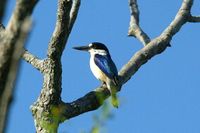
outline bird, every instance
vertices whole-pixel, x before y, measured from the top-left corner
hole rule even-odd
[[[90,53],[90,68],[93,74],[97,79],[101,81],[103,85],[106,85],[111,95],[111,101],[112,105],[116,108],[118,108],[119,104],[119,101],[117,97],[117,87],[121,86],[120,85],[119,82],[119,78],[117,68],[115,64],[112,59],[108,49],[105,45],[105,44],[98,42],[93,42],[86,46],[81,46],[73,47],[73,49],[84,51],[86,51]]]

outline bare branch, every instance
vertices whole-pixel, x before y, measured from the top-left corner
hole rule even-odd
[[[188,16],[190,15],[190,11],[193,1],[194,0],[184,0],[180,9],[177,14],[175,18],[172,22],[160,36],[154,39],[146,46],[137,52],[130,60],[127,64],[125,64],[119,72],[120,80],[121,80],[121,84],[125,84],[138,70],[140,67],[153,57],[161,53],[169,46],[169,42],[170,42],[172,38],[188,20]],[[90,92],[83,97],[76,100],[70,103],[66,103],[65,106],[65,117],[67,119],[71,118],[86,112],[97,109],[108,96],[110,95],[106,88],[100,87],[94,91]]]
[[[128,34],[129,36],[133,36],[137,38],[144,46],[148,44],[150,42],[150,38],[148,36],[141,28],[139,24],[139,11],[137,3],[137,0],[129,0],[130,11],[131,13],[130,24]]]
[[[43,87],[40,95],[38,99],[31,107],[32,113],[34,117],[36,129],[37,132],[56,132],[59,124],[65,120],[76,116],[89,111],[94,110],[101,106],[104,100],[107,99],[110,94],[108,90],[105,86],[99,87],[80,98],[70,103],[63,103],[60,96],[62,88],[61,86],[62,76],[62,71],[61,60],[60,60],[68,38],[77,15],[80,3],[80,0],[58,0],[58,6],[56,26],[52,36],[49,44],[47,56],[47,60],[41,63],[39,59],[31,54],[25,51],[24,55],[26,60],[32,64],[33,66],[37,68],[32,62],[38,62],[35,64],[42,64],[46,66],[44,74],[44,78]],[[136,0],[130,0],[131,15],[131,19],[129,31],[129,35],[134,36],[139,40],[146,46],[140,50],[132,57],[128,63],[123,66],[119,73],[120,79],[122,85],[126,83],[137,71],[140,67],[153,57],[158,54],[162,53],[167,47],[172,38],[188,20],[193,0],[184,0],[182,5],[175,18],[172,22],[160,36],[150,41],[150,39],[139,26],[139,12]],[[121,87],[117,87],[119,92]]]
[[[43,73],[43,72],[45,68],[43,67],[43,63],[44,61],[35,56],[26,50],[24,50],[22,56],[22,57],[26,62],[31,64],[34,68],[38,69],[39,71]]]
[[[22,26],[30,15],[30,14],[32,11],[35,4],[35,0],[31,0],[31,2],[30,2],[26,0],[18,0],[13,14],[9,22],[9,27],[8,25],[5,31],[4,29],[4,34],[1,34],[2,37],[0,37],[1,41],[0,50],[1,48],[0,59],[0,81],[2,78],[2,83],[0,84],[2,88],[0,90],[1,90],[5,89],[3,84],[5,83],[4,80],[8,79],[6,78],[8,73],[10,64],[12,60],[11,59],[13,52],[14,54],[15,45],[19,37],[21,31]],[[1,27],[3,27],[2,25]]]
[[[200,22],[200,16],[190,16],[188,22],[194,22],[192,23]]]
[[[104,100],[108,98],[110,94],[110,93],[107,88],[103,87],[98,87],[100,88],[96,88],[95,91],[92,91],[90,92],[84,96],[70,103],[65,103],[64,105],[64,109],[63,114],[65,118],[65,119],[69,119],[79,115],[86,112],[90,111],[95,110],[101,106]]]
[[[33,9],[38,1],[39,0],[17,0],[16,2],[16,6],[14,11],[12,15],[6,28],[6,32],[11,36],[18,35],[18,31],[20,28],[22,22],[23,24],[23,22],[26,17],[31,15],[33,10]]]
[[[161,35],[150,42],[147,46],[136,53],[125,66],[121,69],[120,74],[122,77],[123,81],[122,82],[124,83],[128,81],[126,80],[129,80],[141,66],[154,56],[158,54],[159,54],[165,50],[172,38],[188,20],[188,16],[190,16],[190,12],[193,2],[193,0],[184,0],[177,14],[174,19],[171,23],[164,31]]]
[[[32,113],[34,117],[36,130],[38,132],[57,132],[58,125],[60,124],[62,118],[52,117],[52,114],[53,113],[52,108],[63,103],[61,100],[61,95],[62,86],[61,88],[62,76],[62,72],[61,57],[66,44],[68,38],[74,23],[78,13],[78,11],[80,4],[80,0],[58,0],[57,19],[55,28],[53,34],[49,43],[47,54],[47,59],[43,61],[43,66],[41,67],[45,67],[43,72],[44,76],[43,87],[41,91],[40,95],[37,100],[31,107]],[[45,124],[49,124],[52,128],[49,129]],[[57,114],[53,114],[54,115],[59,115]]]
[[[190,17],[190,12],[193,2],[193,0],[183,0],[183,2],[181,6],[181,7],[176,15],[174,20],[171,23],[164,31],[160,36],[160,38],[164,38],[170,42],[172,37],[173,36],[181,29],[182,25],[186,23],[187,22],[189,17]]]
[[[8,115],[8,112],[9,108],[12,98],[13,91],[13,87],[15,83],[15,78],[16,78],[19,61],[20,58],[22,53],[22,49],[26,40],[28,34],[30,29],[30,25],[31,23],[30,18],[28,18],[24,20],[21,26],[20,32],[18,33],[19,35],[17,39],[15,38],[16,41],[13,48],[13,53],[10,53],[10,58],[9,55],[6,55],[8,60],[4,63],[5,67],[4,69],[0,69],[0,73],[1,78],[0,81],[1,85],[0,94],[0,116],[1,117],[0,122],[0,132],[3,132],[4,129],[5,131],[6,121],[7,123],[6,119]],[[2,88],[3,82],[5,85],[3,89]],[[2,71],[2,70],[4,70],[3,74]],[[1,79],[3,78],[4,80]],[[3,68],[2,66],[1,68]]]
[[[79,9],[80,5],[80,0],[73,0],[72,8],[70,12],[70,16],[69,29],[71,31],[75,21],[78,14]]]
[[[80,4],[80,0],[59,0],[58,5],[57,17],[56,26],[50,41],[48,49],[48,57],[53,58],[51,59],[55,58],[57,61],[57,58],[60,58],[65,47],[67,40],[72,28],[77,16]]]
[[[17,3],[16,7],[12,16],[9,23],[9,27],[8,25],[5,31],[4,29],[3,35],[1,32],[0,42],[1,40],[0,50],[1,48],[0,59],[0,80],[2,77],[2,80],[6,80],[6,79],[8,72],[5,71],[9,69],[9,66],[11,62],[11,57],[14,52],[15,46],[16,43],[19,37],[22,26],[29,16],[33,9],[35,3],[32,3],[36,0],[31,0],[32,4],[26,0],[18,0]],[[4,88],[3,82],[1,85],[3,87],[0,90],[3,90]],[[27,8],[25,7],[28,6]],[[4,75],[3,77],[1,76]],[[4,26],[0,26],[2,27]],[[2,29],[4,28],[0,28]]]
[[[14,81],[16,76],[17,67],[18,61],[21,56],[22,48],[23,45],[30,27],[26,25],[30,22],[30,16],[37,1],[38,0],[17,0],[15,9],[10,20],[6,29],[1,31],[0,36],[0,43],[1,41],[0,50],[1,48],[0,57],[0,117],[1,115],[0,124],[0,132],[3,132],[4,128],[4,124],[7,116],[8,114],[9,106],[12,98]],[[1,29],[4,29],[2,25],[1,24]]]
[[[72,6],[72,0],[59,0],[58,3],[57,17],[56,26],[50,41],[48,49],[48,53],[47,53],[49,58],[56,60],[60,59],[61,56],[66,44],[66,42],[68,38],[70,31],[69,32],[70,17],[70,13]]]

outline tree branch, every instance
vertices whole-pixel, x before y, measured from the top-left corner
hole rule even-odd
[[[200,16],[190,16],[188,22],[194,22],[192,23],[199,22],[200,22]]]
[[[149,42],[148,45],[143,48],[136,53],[130,60],[127,64],[125,64],[119,72],[120,79],[122,84],[124,84],[137,72],[140,67],[153,57],[163,52],[167,47],[172,38],[188,20],[190,13],[191,8],[193,1],[194,0],[184,0],[175,18],[162,34],[158,37]],[[81,98],[78,99],[70,103],[67,103],[63,104],[64,111],[63,112],[65,119],[69,119],[86,112],[97,109],[108,96],[110,95],[106,88],[102,87],[100,87],[95,90],[96,91],[92,91],[87,94]]]
[[[18,0],[17,3],[16,7],[12,16],[6,29],[3,33],[1,31],[1,37],[0,39],[1,43],[0,47],[1,51],[0,58],[1,63],[0,64],[0,79],[1,77],[3,81],[7,79],[6,78],[8,73],[7,74],[6,70],[10,71],[8,69],[11,62],[11,58],[13,53],[15,49],[15,45],[19,37],[21,31],[22,26],[27,19],[27,17],[29,17],[36,3],[35,0],[31,0],[32,3],[26,0]],[[0,90],[3,90],[4,86],[2,82],[1,86],[2,87]],[[1,27],[3,27],[2,24]],[[5,28],[0,28],[3,29]],[[3,75],[5,76],[2,76]]]
[[[130,11],[131,13],[130,24],[128,34],[129,36],[133,36],[137,38],[144,46],[148,44],[150,42],[150,38],[149,37],[141,28],[139,24],[139,11],[137,3],[137,0],[129,0]]]
[[[60,123],[68,119],[89,111],[94,110],[101,106],[104,100],[108,98],[110,94],[107,88],[104,86],[99,87],[80,98],[72,102],[68,103],[64,103],[61,99],[60,95],[61,91],[62,71],[61,60],[60,60],[68,38],[77,15],[80,3],[80,0],[58,0],[58,5],[56,26],[52,36],[48,47],[47,58],[44,62],[43,66],[45,66],[43,87],[40,95],[36,102],[31,106],[32,113],[34,117],[35,121],[36,131],[44,133],[57,132],[57,129]],[[160,36],[156,38],[151,41],[147,34],[140,28],[139,23],[139,12],[136,0],[130,0],[131,16],[129,31],[129,35],[134,36],[139,40],[145,45],[149,44],[140,50],[132,57],[128,63],[123,66],[119,73],[120,80],[122,85],[126,83],[137,71],[140,67],[153,57],[158,54],[162,53],[167,47],[172,38],[188,20],[193,0],[184,0],[182,5],[175,18],[172,22]],[[26,55],[39,62],[37,58],[30,54],[24,53]],[[25,59],[27,60],[31,62],[31,59]]]
[[[188,20],[188,16],[190,16],[190,12],[193,2],[193,0],[184,0],[177,14],[174,19],[171,23],[163,32],[160,36],[154,39],[144,48],[137,52],[125,66],[121,69],[120,74],[122,76],[123,82],[126,82],[131,76],[135,74],[135,73],[140,67],[142,65],[145,63],[154,56],[158,54],[159,54],[165,50],[172,38],[181,28]]]
[[[4,85],[6,84],[4,84],[7,78],[7,73],[8,75],[9,68],[11,61],[12,58],[11,58],[14,52],[16,43],[19,37],[23,23],[24,24],[26,20],[27,22],[27,17],[29,17],[31,12],[32,12],[33,8],[35,5],[35,3],[33,3],[34,0],[31,1],[33,2],[31,3],[26,0],[18,0],[17,3],[16,7],[7,27],[2,34],[2,31],[0,37],[1,41],[0,50],[1,48],[0,58],[0,95],[2,91],[3,92],[5,86]],[[25,6],[29,5],[28,6],[28,7]],[[0,28],[3,29],[5,28]],[[3,27],[2,25],[1,27]]]
[[[18,34],[18,30],[19,30],[21,25],[27,16],[30,16],[32,13],[33,9],[38,1],[39,0],[17,0],[16,2],[16,6],[14,11],[12,15],[6,28],[6,32],[10,35],[9,36],[13,35],[11,36],[17,36]]]
[[[190,17],[190,13],[193,2],[193,0],[183,0],[183,2],[180,9],[179,10],[175,17],[175,18],[170,24],[163,32],[160,36],[159,38],[161,39],[162,38],[166,40],[171,41],[172,36],[173,36],[181,29],[182,25],[186,23],[186,21],[187,23]]]
[[[2,73],[2,71],[0,71],[1,78],[6,78],[4,80],[0,79],[1,82],[0,83],[4,82],[5,86],[1,86],[4,84],[0,84],[2,85],[0,86],[5,88],[1,88],[0,95],[1,93],[0,102],[0,124],[0,132],[3,132],[5,129],[7,120],[5,119],[7,118],[10,104],[12,101],[13,87],[15,83],[15,80],[17,73],[19,62],[20,56],[21,58],[22,49],[26,40],[27,36],[29,32],[30,26],[31,23],[30,18],[25,19],[23,24],[22,22],[21,28],[18,34],[19,34],[18,38],[17,39],[15,38],[16,41],[13,48],[13,53],[10,53],[10,57],[6,56],[10,59],[6,61],[4,65],[5,65],[4,72],[6,73]]]
[[[77,17],[80,5],[81,1],[79,0],[73,0],[72,8],[70,12],[70,20],[69,25],[68,28],[69,26],[69,31],[71,31]]]
[[[52,59],[56,60],[60,59],[60,58],[65,47],[66,43],[67,40],[70,32],[69,30],[70,18],[70,14],[72,6],[72,0],[58,0],[58,4],[57,17],[56,26],[52,36],[49,44],[47,56]]]
[[[3,132],[6,118],[7,117],[10,104],[12,98],[14,81],[16,76],[17,66],[19,59],[21,55],[22,45],[23,47],[29,28],[27,26],[30,20],[30,16],[36,3],[37,3],[37,0],[19,0],[16,2],[16,6],[13,13],[11,18],[7,26],[6,25],[6,29],[2,28],[2,24],[0,28],[5,30],[1,30],[0,35],[0,47],[1,51],[0,56],[0,117],[1,115],[0,124],[0,132]]]
[[[98,109],[103,103],[110,95],[110,93],[106,87],[100,86],[102,87],[97,88],[93,91],[90,92],[84,96],[70,103],[61,104],[63,105],[63,115],[65,119],[69,119],[84,113],[90,111]]]
[[[56,26],[50,41],[48,49],[48,53],[47,54],[49,58],[53,59],[54,58],[56,60],[61,57],[63,51],[65,47],[67,40],[72,29],[74,23],[76,19],[80,4],[80,0],[59,0],[58,5],[57,17]]]
[[[42,73],[43,73],[43,72],[45,68],[44,69],[43,63],[44,61],[35,56],[26,50],[24,49],[22,54],[22,58],[28,63],[32,65],[33,67],[37,69]]]
[[[55,28],[53,34],[49,43],[47,54],[47,58],[43,63],[42,67],[45,67],[43,71],[44,78],[42,91],[41,91],[40,95],[35,103],[31,106],[32,114],[33,114],[35,123],[36,131],[42,133],[46,133],[57,132],[57,129],[61,121],[60,114],[58,113],[54,114],[54,110],[55,108],[59,110],[60,110],[60,104],[64,102],[61,101],[61,95],[60,97],[62,86],[61,88],[62,76],[62,70],[61,57],[66,44],[68,38],[74,23],[78,13],[78,11],[80,4],[80,0],[58,0],[57,19]]]

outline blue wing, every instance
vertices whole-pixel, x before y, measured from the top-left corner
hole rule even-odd
[[[108,56],[104,56],[102,55],[96,54],[94,58],[94,60],[95,64],[99,67],[102,72],[104,72],[104,74],[112,80],[113,80],[113,81],[117,86],[118,82],[118,72],[116,67],[114,63],[109,55]]]

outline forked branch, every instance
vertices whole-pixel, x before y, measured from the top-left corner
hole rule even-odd
[[[130,12],[131,12],[130,23],[128,34],[129,36],[133,36],[137,38],[144,46],[148,44],[150,42],[150,38],[149,37],[142,29],[139,24],[139,11],[138,7],[137,0],[129,0]]]
[[[176,34],[185,23],[189,21],[190,12],[193,2],[193,0],[184,0],[175,18],[162,34],[158,37],[149,42],[147,46],[146,46],[140,50],[131,58],[127,64],[125,64],[119,72],[120,80],[121,78],[121,83],[124,84],[137,72],[140,67],[153,57],[163,52],[169,45],[169,43],[174,35]],[[65,116],[67,120],[68,119],[86,112],[97,109],[108,96],[110,95],[106,88],[100,87],[95,89],[95,91],[90,92],[83,97],[76,100],[70,103],[66,103],[65,105],[66,107],[65,112],[67,112]],[[138,19],[137,14],[135,18],[134,17],[135,22],[133,23],[137,24]]]
[[[31,107],[33,115],[35,119],[35,123],[37,132],[56,132],[59,124],[67,119],[72,118],[76,116],[89,111],[94,110],[101,106],[104,100],[108,98],[110,94],[107,88],[101,86],[90,92],[84,96],[72,102],[68,103],[64,103],[61,99],[61,88],[62,74],[61,57],[73,25],[77,16],[78,11],[80,4],[80,0],[58,0],[58,6],[56,26],[52,36],[48,47],[47,58],[45,62],[45,70],[40,69],[40,67],[30,62],[38,62],[35,64],[40,64],[41,62],[38,58],[25,51],[24,58],[35,67],[41,71],[43,71],[44,77],[44,81],[42,90],[40,96],[36,102]],[[168,47],[170,42],[172,38],[180,29],[186,22],[198,22],[200,17],[191,17],[192,15],[190,13],[193,2],[193,0],[184,0],[176,16],[169,26],[165,29],[161,35],[156,38],[151,40],[145,32],[141,28],[139,24],[139,11],[137,3],[137,0],[130,0],[131,20],[130,19],[129,35],[137,38],[145,47],[140,50],[131,58],[127,64],[125,64],[119,72],[120,80],[122,85],[126,83],[137,71],[140,67],[153,57],[161,53]],[[49,128],[49,126],[53,127],[55,128]]]

